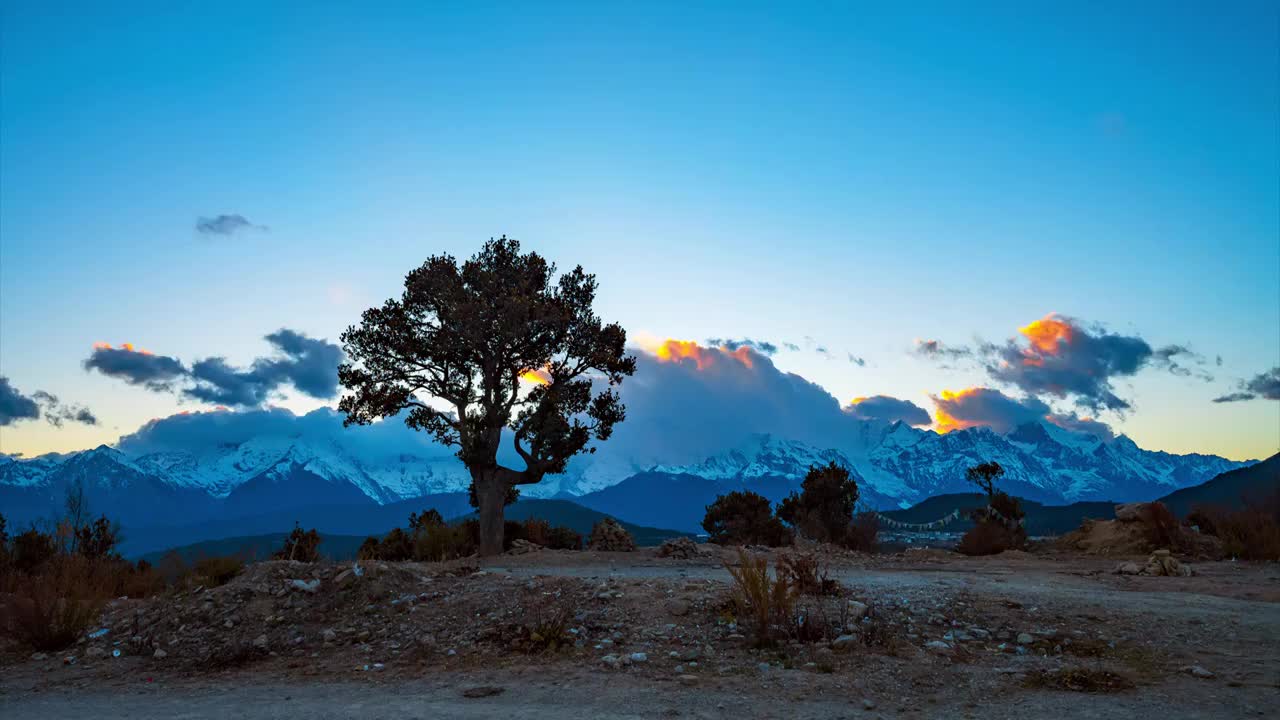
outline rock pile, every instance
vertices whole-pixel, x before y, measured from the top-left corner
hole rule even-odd
[[[595,524],[592,529],[588,543],[588,549],[595,551],[623,551],[628,552],[636,550],[636,544],[631,534],[612,518],[604,518]]]
[[[1150,557],[1144,566],[1134,562],[1121,563],[1115,570],[1115,574],[1128,575],[1184,577],[1195,575],[1191,565],[1184,564],[1172,556],[1168,549],[1156,550]]]
[[[699,556],[699,549],[697,543],[687,537],[680,537],[667,540],[663,542],[658,551],[659,557],[677,559],[691,559]]]

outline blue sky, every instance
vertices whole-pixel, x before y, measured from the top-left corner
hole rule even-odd
[[[331,340],[366,307],[396,293],[405,272],[440,250],[468,256],[487,237],[508,233],[565,266],[581,263],[601,279],[600,311],[636,333],[690,339],[745,336],[829,347],[833,360],[808,349],[776,356],[774,363],[820,384],[840,399],[885,393],[929,406],[929,393],[991,383],[978,367],[945,369],[909,354],[915,338],[1001,341],[1053,311],[1161,345],[1179,343],[1210,359],[1211,382],[1152,371],[1123,380],[1131,411],[1102,417],[1146,447],[1257,458],[1280,450],[1280,402],[1209,402],[1280,363],[1280,20],[1275,3],[1073,4],[1029,14],[1026,4],[917,4],[894,12],[842,4],[568,4],[507,4],[167,3],[144,7],[7,2],[0,22],[0,374],[27,394],[38,388],[93,409],[99,425],[16,423],[0,428],[0,451],[32,453],[107,443],[148,419],[198,407],[84,371],[93,342],[130,343],[187,361],[218,354],[243,365],[270,350],[262,336],[284,326]],[[196,218],[238,213],[270,229],[201,236]]]

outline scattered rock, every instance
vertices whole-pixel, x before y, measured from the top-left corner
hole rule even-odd
[[[322,636],[323,642],[330,643],[335,641],[337,637],[337,633],[331,628],[323,631]]]
[[[647,654],[643,652],[635,652],[630,655],[629,658],[632,662],[639,663],[647,662],[648,658]]]
[[[594,551],[635,551],[636,547],[634,539],[628,531],[612,518],[604,518],[595,524],[591,532],[587,548]]]
[[[506,553],[510,555],[521,555],[541,551],[544,546],[522,539],[516,539],[511,542],[511,547]]]
[[[253,647],[260,650],[267,650],[269,643],[268,637],[265,634],[261,634],[253,640]]]
[[[45,653],[41,652],[37,652],[31,655],[30,659],[34,661],[39,661],[46,660],[49,656]]]
[[[103,648],[95,646],[87,649],[84,654],[86,658],[97,658],[105,656],[106,652]]]
[[[681,684],[688,686],[697,685],[698,679],[695,675],[687,674],[680,674],[677,679]]]
[[[928,651],[935,654],[944,655],[948,655],[952,652],[952,648],[948,643],[941,641],[935,640],[926,643],[924,647]]]
[[[872,700],[868,698],[864,698],[862,702],[863,709],[869,711],[873,710],[877,707],[876,703]]]
[[[1216,677],[1214,673],[1201,666],[1196,665],[1182,668],[1183,671],[1195,677],[1203,679],[1212,679]]]
[[[618,656],[613,654],[608,654],[600,658],[602,663],[612,668],[617,668],[621,662]]]
[[[1025,645],[1032,644],[1034,640],[1033,636],[1028,633],[1024,632],[1017,635],[1016,642],[1020,645]]]
[[[867,604],[856,600],[849,600],[847,604],[849,618],[850,622],[860,622],[867,615],[869,608]]]
[[[162,649],[156,649],[153,654],[153,658],[158,660],[163,659],[167,656],[167,652]]]
[[[297,579],[293,579],[288,582],[291,589],[313,594],[318,591],[320,584],[319,578],[308,581]]]
[[[858,640],[857,636],[849,634],[843,634],[836,638],[832,644],[832,648],[837,651],[843,651],[848,650],[856,646]]]
[[[1139,575],[1143,568],[1134,562],[1124,562],[1117,566],[1114,572],[1121,575]]]
[[[358,578],[358,574],[351,569],[347,569],[342,571],[335,576],[334,581],[335,585],[341,589],[344,589],[353,585]]]

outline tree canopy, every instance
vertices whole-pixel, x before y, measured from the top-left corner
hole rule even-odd
[[[580,266],[557,276],[556,266],[534,252],[522,253],[518,241],[504,237],[486,242],[478,254],[460,265],[451,255],[435,255],[407,275],[402,296],[365,311],[359,325],[350,327],[340,336],[348,359],[339,369],[339,380],[351,392],[339,402],[347,424],[364,424],[403,413],[407,426],[430,433],[438,442],[453,447],[471,472],[481,517],[483,550],[493,551],[493,502],[497,502],[497,543],[500,548],[502,504],[514,486],[539,482],[545,475],[563,472],[571,456],[596,450],[590,442],[607,440],[626,412],[615,387],[635,371],[635,359],[625,353],[626,332],[617,324],[605,324],[592,310],[598,283]],[[501,466],[497,455],[505,433],[524,468]]]

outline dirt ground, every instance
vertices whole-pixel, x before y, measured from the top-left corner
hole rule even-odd
[[[432,717],[727,718],[1129,718],[1159,712],[1161,719],[1275,717],[1280,706],[1280,565],[1198,561],[1193,577],[1137,577],[1112,574],[1119,558],[1021,552],[972,559],[942,551],[910,551],[889,555],[820,554],[830,576],[842,585],[838,595],[802,598],[798,605],[813,636],[760,648],[729,600],[728,550],[705,546],[693,559],[659,558],[651,548],[627,554],[547,551],[496,558],[480,569],[415,563],[373,565],[340,577],[350,566],[259,563],[223,587],[190,589],[143,601],[116,600],[102,619],[106,633],[58,654],[34,655],[9,641],[0,646],[0,718],[424,718]]]

